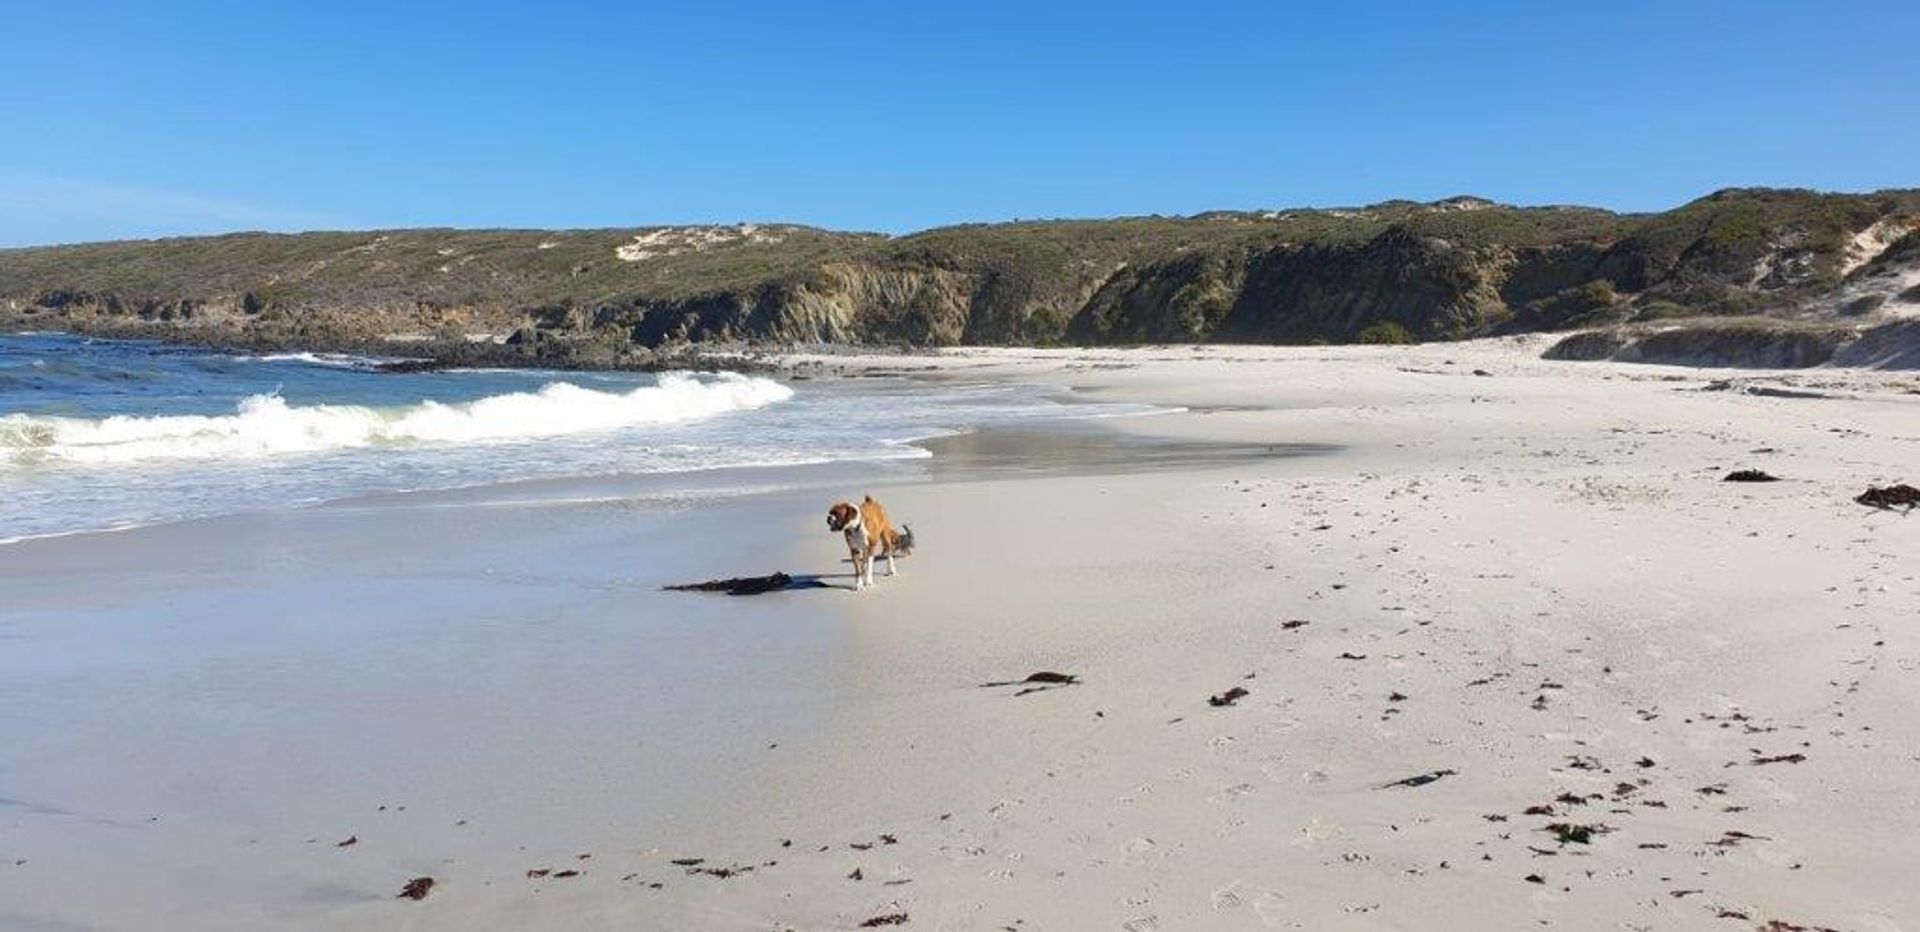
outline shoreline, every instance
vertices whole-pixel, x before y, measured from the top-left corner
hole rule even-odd
[[[929,457],[914,443],[982,423],[1149,412],[1143,406],[1052,404],[1055,387],[966,385],[942,388],[901,378],[837,380],[810,386],[730,373],[684,376],[621,375],[475,372],[391,377],[278,358],[228,360],[139,344],[86,345],[69,337],[8,344],[6,383],[14,414],[0,424],[12,498],[0,511],[0,536],[10,540],[328,502],[387,492],[483,489],[507,482],[552,479],[588,494],[616,495],[654,475],[689,474],[688,485],[713,485],[701,471]],[[63,374],[97,353],[153,378],[155,386],[94,405],[62,403]],[[607,433],[622,420],[645,421],[645,432]],[[201,371],[216,372],[211,389],[197,383]],[[135,378],[109,367],[108,380]]]
[[[879,495],[922,546],[871,593],[814,590],[745,598],[641,592],[639,578],[839,569],[812,487],[684,504],[655,514],[609,504],[422,511],[384,522],[351,510],[269,522],[196,551],[186,530],[146,553],[110,544],[59,576],[11,564],[7,681],[34,701],[29,755],[0,763],[11,843],[0,854],[0,916],[105,930],[167,923],[198,928],[846,928],[904,913],[908,928],[1426,928],[1449,924],[1746,929],[1771,921],[1890,931],[1920,911],[1899,870],[1920,855],[1904,781],[1919,756],[1919,584],[1899,556],[1920,546],[1920,524],[1851,504],[1861,485],[1901,480],[1920,445],[1911,375],[1850,371],[1754,373],[1542,361],[1504,342],[1404,348],[968,351],[924,356],[922,378],[1049,379],[1095,399],[1187,406],[1186,414],[1105,421],[1099,430],[1193,451],[1191,458],[1116,455],[1122,468],[928,472]],[[218,713],[197,745],[174,723],[148,740],[106,727],[144,695],[164,722]],[[641,615],[680,631],[674,667],[627,644]],[[306,784],[304,801],[270,787],[192,803],[199,785],[247,784],[265,774]],[[58,771],[123,757],[165,791]],[[1047,669],[1080,682],[1023,696],[981,685]],[[232,606],[294,605],[269,618],[309,632],[285,643]],[[162,766],[186,752],[245,765],[228,775]],[[295,697],[333,701],[256,720],[241,708]],[[19,801],[121,823],[92,829],[19,808]],[[137,617],[158,630],[118,645],[100,626]],[[1750,486],[1719,481],[1742,466],[1763,466],[1786,481]],[[21,657],[36,652],[69,668],[28,683]],[[419,904],[392,897],[419,874],[443,884]],[[1258,456],[1271,444],[1330,444],[1319,456]],[[174,799],[162,812],[74,803]],[[425,721],[461,740],[415,748]],[[411,815],[374,815],[373,804],[406,798]],[[1220,709],[1206,700],[1238,685],[1250,694]],[[1822,397],[1746,394],[1749,383]],[[316,751],[354,747],[351,769]],[[181,661],[181,641],[220,661]]]

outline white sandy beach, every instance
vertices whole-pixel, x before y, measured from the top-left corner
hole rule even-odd
[[[1185,406],[1189,412],[1107,422],[1126,437],[1187,443],[1191,458],[1016,472],[964,466],[830,471],[766,494],[541,505],[331,508],[18,543],[0,549],[0,929],[820,930],[1521,929],[1920,929],[1920,795],[1920,518],[1854,505],[1865,486],[1920,481],[1920,382],[1912,374],[1814,370],[1789,375],[1538,361],[1538,340],[1397,348],[1169,348],[796,359],[807,371],[857,369],[1060,383],[1099,399]],[[920,537],[920,551],[874,591],[806,590],[749,598],[655,592],[661,582],[760,572],[844,574],[824,507],[869,485]],[[980,683],[1067,672],[1081,683],[1028,694]],[[1248,457],[1267,445],[1325,445],[1314,455]],[[1764,469],[1782,482],[1722,483],[1736,468]],[[422,901],[394,896],[421,875],[437,881]],[[1235,686],[1249,694],[1217,709],[1207,699]]]

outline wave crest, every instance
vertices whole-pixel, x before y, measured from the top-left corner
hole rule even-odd
[[[214,459],[264,457],[366,447],[434,443],[502,442],[674,423],[762,407],[792,398],[793,390],[770,379],[726,373],[705,377],[669,372],[652,385],[625,392],[596,391],[565,382],[551,382],[537,391],[501,394],[458,403],[427,401],[401,408],[331,405],[292,406],[276,395],[253,395],[240,402],[232,416],[116,416],[98,419],[9,415],[0,418],[0,462],[22,465],[37,462],[110,464],[162,459]]]

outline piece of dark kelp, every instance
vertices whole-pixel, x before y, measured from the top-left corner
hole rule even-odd
[[[907,913],[903,912],[876,916],[863,921],[858,926],[862,928],[875,928],[884,926],[903,925],[907,923],[909,918]]]
[[[1398,787],[1417,788],[1437,781],[1448,776],[1456,775],[1457,771],[1450,769],[1441,769],[1396,780],[1382,785],[1381,789]]]
[[[1602,824],[1550,823],[1543,829],[1553,834],[1562,846],[1569,843],[1591,844],[1593,836],[1613,831],[1612,827]]]
[[[1780,481],[1777,477],[1760,470],[1750,469],[1743,469],[1731,472],[1724,477],[1722,481],[1729,482],[1769,482]]]
[[[1210,696],[1207,703],[1213,707],[1224,707],[1233,705],[1240,699],[1250,694],[1245,688],[1236,686],[1222,693]]]
[[[1854,499],[1859,504],[1885,509],[1903,507],[1909,511],[1920,506],[1920,489],[1903,483],[1885,487],[1870,487]]]
[[[796,588],[815,588],[825,585],[816,580],[798,582],[791,576],[782,571],[763,576],[738,577],[664,586],[665,591],[679,591],[722,592],[729,595],[754,595]]]
[[[1774,919],[1759,927],[1759,932],[1838,932],[1838,930],[1823,926],[1809,926],[1783,920]]]
[[[396,898],[404,898],[418,901],[424,899],[435,885],[435,880],[431,877],[419,877],[410,880],[403,888]]]
[[[1021,680],[988,682],[981,684],[981,688],[987,688],[1011,686],[1019,686],[1023,687],[1014,693],[1015,697],[1023,696],[1033,693],[1080,683],[1079,676],[1051,671],[1038,671]]]
[[[982,688],[1036,684],[1067,685],[1079,683],[1079,676],[1051,671],[1040,671],[1031,674],[1020,680],[990,682],[981,684]]]

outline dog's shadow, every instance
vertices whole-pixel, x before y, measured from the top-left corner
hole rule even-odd
[[[799,590],[834,588],[855,588],[851,586],[837,586],[826,581],[826,577],[818,574],[791,575],[783,572],[777,572],[766,576],[738,577],[712,580],[701,582],[662,586],[666,591],[700,592],[722,594],[733,596],[747,596]]]
[[[802,574],[794,575],[791,582],[780,591],[788,591],[818,589],[849,589],[854,588],[851,584],[843,585],[838,585],[828,582],[828,578],[842,578],[853,579],[855,574],[850,572],[843,574],[834,574],[830,576],[826,574]]]
[[[845,573],[825,574],[790,574],[778,572],[764,576],[742,577],[710,580],[703,582],[662,586],[664,590],[720,593],[733,596],[755,595],[802,590],[824,589],[857,590],[857,572],[850,571]],[[827,580],[853,580],[852,584],[838,584]],[[851,559],[841,562],[852,563]]]
[[[857,574],[850,571],[845,573],[819,574],[792,574],[784,585],[746,591],[726,590],[727,595],[752,595],[776,592],[829,589],[843,591],[858,591]],[[847,582],[834,582],[829,580],[847,580]]]
[[[816,574],[797,575],[793,577],[794,581],[787,589],[832,589],[846,591],[858,591],[857,581],[858,573],[850,570],[844,573]],[[832,582],[828,580],[845,580],[848,582]],[[850,560],[841,562],[851,564]]]

